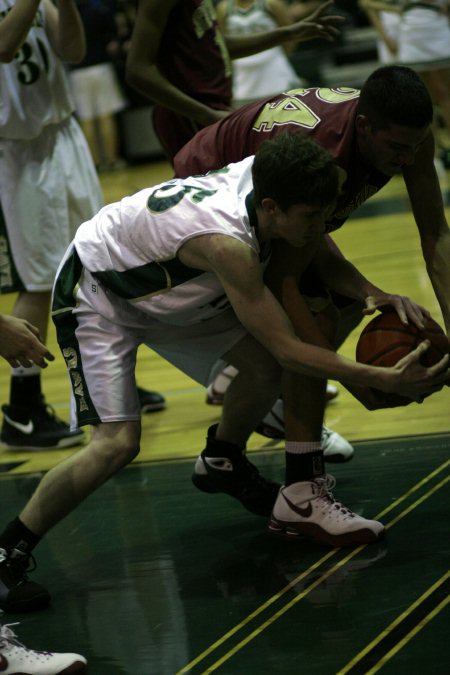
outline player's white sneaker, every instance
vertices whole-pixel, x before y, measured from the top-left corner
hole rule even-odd
[[[321,447],[324,453],[325,460],[330,463],[340,463],[349,461],[354,456],[354,448],[348,441],[336,432],[323,425],[321,436]],[[272,408],[255,430],[265,437],[280,439],[285,438],[283,399],[278,399]]]
[[[321,436],[321,447],[324,453],[325,460],[330,463],[341,463],[351,460],[354,454],[354,448],[345,438],[333,430],[323,425]]]
[[[206,403],[210,405],[222,405],[225,393],[230,383],[238,372],[238,370],[233,366],[229,365],[222,369],[214,379],[212,383],[208,386],[206,396]]]
[[[317,543],[333,547],[350,546],[371,543],[380,539],[384,533],[384,527],[380,522],[366,519],[356,514],[334,499],[331,491],[335,484],[335,480],[330,474],[312,481],[305,481],[292,484],[281,488],[273,509],[269,524],[269,532],[293,538],[300,536],[306,536]]]
[[[81,655],[69,653],[55,653],[43,651],[35,651],[27,648],[16,640],[16,636],[10,627],[14,624],[0,626],[0,672],[4,675],[79,675],[87,673],[87,663],[85,658]]]

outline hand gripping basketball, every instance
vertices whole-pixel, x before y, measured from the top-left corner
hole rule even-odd
[[[442,328],[433,319],[428,318],[425,323],[425,328],[421,330],[411,322],[405,325],[395,311],[384,311],[369,322],[362,332],[358,341],[356,351],[356,361],[370,365],[389,367],[405,365],[402,360],[416,350],[426,339],[430,345],[419,348],[420,355],[419,362],[422,366],[429,368],[439,363],[443,356],[450,352],[449,342]],[[380,403],[377,407],[388,407],[405,406],[414,400],[398,394],[388,394],[373,390],[374,394]],[[415,401],[421,401],[442,387],[435,385],[417,397]]]

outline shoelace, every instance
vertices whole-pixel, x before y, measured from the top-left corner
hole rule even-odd
[[[7,647],[9,642],[17,645],[22,646],[17,640],[17,636],[11,629],[12,626],[20,625],[17,621],[15,623],[0,625],[0,646]]]
[[[19,581],[28,572],[33,572],[37,567],[36,560],[32,554],[24,555],[18,555],[14,556],[1,547],[0,550],[0,563],[4,563],[13,579],[17,578]]]
[[[327,440],[331,435],[331,430],[324,426],[322,426],[322,430],[321,433],[322,439]]]
[[[318,491],[317,496],[329,502],[330,506],[342,512],[342,514],[353,518],[355,515],[353,511],[336,500],[333,495],[332,491],[336,484],[336,479],[331,474],[327,474],[322,478],[318,478],[314,481],[318,487]]]
[[[19,622],[15,622],[15,623],[0,625],[0,647],[6,648],[12,645],[17,648],[23,649],[24,651],[37,656],[50,657],[53,653],[46,651],[38,651],[30,649],[24,645],[18,640],[18,636],[11,629],[12,625],[13,626],[19,625]]]

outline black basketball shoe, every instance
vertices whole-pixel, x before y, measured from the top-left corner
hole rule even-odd
[[[270,516],[279,491],[280,485],[263,477],[255,466],[248,460],[243,449],[239,448],[233,444],[215,440],[216,424],[208,429],[207,446],[197,459],[192,477],[192,481],[197,488],[208,493],[225,493],[241,502],[245,508],[256,515],[265,516]],[[212,454],[212,451],[217,452],[222,454]]]
[[[37,610],[46,607],[50,601],[50,596],[48,592],[45,588],[38,584],[29,580],[27,574],[31,560],[34,564],[34,559],[17,551],[9,552],[0,547],[0,608],[6,612],[23,612]],[[35,569],[35,565],[29,570],[31,571]]]

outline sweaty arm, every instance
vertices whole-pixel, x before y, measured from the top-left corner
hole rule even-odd
[[[267,14],[273,18],[277,26],[287,26],[295,21],[291,15],[290,6],[283,0],[266,0],[265,7]],[[229,8],[229,4],[227,0],[223,0],[216,6],[216,14],[219,27],[225,36],[227,32],[226,27]],[[291,53],[297,44],[293,42],[291,43],[286,43],[282,45],[287,54]],[[231,45],[233,49],[239,49],[239,42]],[[265,40],[270,33],[264,32]],[[301,16],[299,18],[305,18],[305,14]],[[311,13],[311,9],[308,13]]]
[[[333,3],[332,0],[324,3],[310,15],[304,19],[285,25],[281,25],[273,30],[241,36],[225,35],[225,39],[230,55],[233,59],[251,55],[276,46],[291,42],[297,43],[319,38],[333,41],[340,31],[333,25],[343,20],[342,16],[326,15],[326,12]]]
[[[86,45],[85,34],[83,24],[77,8],[75,0],[58,0],[56,7],[51,0],[44,0],[46,23],[46,31],[53,49],[63,61],[70,63],[79,63],[84,57],[86,53]]]
[[[326,349],[303,342],[296,336],[294,329],[285,312],[272,293],[264,283],[259,258],[250,248],[230,237],[219,235],[205,235],[191,240],[185,244],[180,252],[180,259],[187,264],[216,274],[220,280],[238,318],[251,334],[270,351],[284,369],[323,378],[331,378],[350,384],[371,386],[383,391],[401,393],[410,398],[418,398],[422,392],[441,389],[448,377],[447,366],[448,358],[444,357],[439,365],[427,369],[420,365],[418,360],[426,347],[421,345],[392,368],[380,368],[354,362]]]
[[[126,73],[127,83],[132,87],[155,102],[195,121],[204,126],[211,124],[226,116],[226,112],[213,109],[187,95],[174,85],[161,73],[156,64],[158,52],[160,48],[162,38],[171,10],[181,0],[139,0],[135,22],[127,58]],[[171,44],[166,44],[165,49],[172,49]]]
[[[417,153],[414,164],[405,168],[403,174],[410,199],[415,220],[420,234],[422,250],[428,274],[441,310],[447,333],[450,340],[450,231],[445,216],[442,195],[433,162],[434,156],[434,141],[431,133]]]
[[[25,40],[28,33],[32,25],[41,0],[16,0],[14,5],[0,23],[0,61],[4,63],[8,63],[12,61]]]

